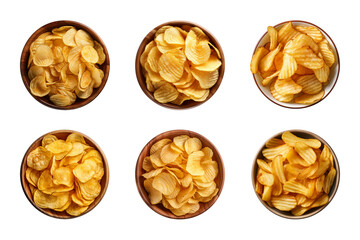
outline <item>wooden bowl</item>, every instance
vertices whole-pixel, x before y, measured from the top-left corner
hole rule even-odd
[[[299,137],[308,139],[310,138],[314,139],[318,139],[322,144],[321,150],[325,144],[330,150],[333,156],[334,167],[337,173],[332,187],[329,193],[329,201],[326,205],[308,210],[307,212],[300,216],[295,216],[290,213],[291,212],[281,211],[275,208],[271,207],[264,201],[262,199],[260,195],[256,193],[255,189],[256,177],[258,166],[256,160],[259,159],[264,159],[264,156],[262,155],[262,151],[265,147],[265,142],[259,150],[255,158],[252,168],[252,182],[254,189],[255,193],[262,204],[271,212],[279,216],[290,219],[301,219],[309,217],[314,215],[318,213],[324,209],[331,201],[334,197],[337,191],[339,185],[340,179],[340,169],[337,157],[336,157],[335,153],[328,143],[323,139],[317,135],[309,131],[301,130],[295,129],[297,130],[287,130]],[[282,132],[281,132],[268,139],[275,138],[281,139]]]
[[[295,109],[304,108],[315,105],[320,102],[328,96],[335,86],[337,82],[339,76],[340,70],[340,61],[338,51],[335,44],[328,34],[322,29],[314,24],[305,21],[297,20],[291,20],[293,21],[287,21],[273,26],[277,29],[279,29],[288,22],[292,22],[294,26],[302,25],[303,26],[313,26],[318,28],[322,33],[325,39],[329,42],[331,49],[334,53],[335,57],[335,64],[331,67],[330,72],[328,83],[324,88],[325,94],[321,100],[312,104],[305,104],[289,103],[281,102],[275,99],[270,92],[269,86],[262,86],[262,79],[259,73],[253,75],[255,82],[257,86],[264,96],[272,102],[280,106],[287,108]],[[260,39],[255,48],[253,54],[257,48],[265,45],[265,43],[269,42],[269,36],[266,31]]]
[[[94,100],[100,93],[103,89],[107,81],[109,75],[110,67],[110,61],[108,52],[106,46],[102,40],[92,29],[85,25],[81,23],[73,21],[66,20],[62,20],[49,23],[41,27],[32,34],[26,43],[24,47],[21,55],[20,64],[20,70],[23,82],[26,88],[31,95],[39,102],[47,106],[52,108],[65,110],[74,109],[84,106]],[[69,25],[74,26],[77,30],[82,29],[91,35],[91,37],[102,45],[106,58],[105,62],[98,67],[104,72],[104,77],[101,84],[98,88],[94,88],[93,92],[89,98],[83,99],[77,98],[75,102],[71,105],[63,107],[62,106],[58,106],[51,102],[48,96],[40,97],[32,95],[30,89],[30,80],[28,76],[28,70],[27,66],[30,53],[29,51],[31,43],[39,37],[42,33],[47,32],[51,32],[51,30],[58,27]]]
[[[203,136],[195,132],[187,130],[171,130],[158,135],[148,142],[142,150],[138,158],[135,171],[135,175],[137,188],[141,196],[144,201],[152,210],[161,215],[169,218],[176,219],[186,219],[194,217],[199,215],[203,213],[211,207],[216,201],[219,197],[221,193],[224,183],[225,174],[224,165],[220,154],[214,145],[207,139]],[[153,144],[159,140],[166,138],[172,139],[175,137],[183,134],[187,135],[191,137],[196,137],[200,139],[204,147],[210,147],[213,151],[213,160],[217,161],[219,169],[218,175],[215,179],[216,184],[219,190],[212,200],[206,203],[200,203],[200,209],[196,212],[191,214],[187,214],[182,216],[178,216],[174,215],[171,211],[165,208],[161,203],[154,205],[152,205],[149,199],[148,194],[145,189],[143,183],[145,178],[141,175],[147,171],[142,169],[142,165],[145,157],[150,155],[150,149]]]
[[[72,133],[76,133],[81,134],[84,138],[87,144],[97,150],[101,154],[103,161],[104,170],[104,174],[100,182],[101,187],[101,191],[98,197],[91,203],[86,211],[78,216],[81,216],[89,212],[97,206],[104,196],[106,192],[108,186],[109,178],[109,169],[107,160],[105,155],[101,149],[96,143],[96,142],[87,136],[79,132],[71,130],[59,130],[50,132],[43,135],[34,141],[31,145],[26,152],[22,161],[20,173],[21,183],[24,192],[27,198],[32,205],[41,212],[47,215],[55,218],[66,219],[75,218],[75,216],[68,215],[65,211],[63,212],[59,212],[49,209],[44,209],[37,206],[34,201],[29,187],[29,184],[26,179],[27,157],[30,153],[33,150],[39,146],[41,146],[41,142],[44,136],[48,134],[54,135],[59,139],[66,139],[67,136]]]
[[[137,79],[140,86],[145,95],[157,104],[161,106],[173,109],[185,109],[193,107],[198,106],[209,100],[215,93],[219,87],[222,81],[224,75],[225,67],[225,60],[223,51],[219,43],[213,35],[209,31],[202,27],[194,23],[186,21],[171,21],[162,24],[158,26],[149,32],[145,37],[141,43],[138,49],[136,57],[135,67]],[[209,41],[219,50],[221,57],[222,64],[219,69],[219,78],[217,82],[210,90],[209,96],[205,100],[201,102],[197,102],[192,100],[185,101],[182,105],[178,105],[170,103],[160,103],[156,101],[152,93],[147,90],[146,84],[146,80],[142,70],[142,67],[140,63],[140,57],[144,50],[147,44],[153,40],[157,30],[166,25],[175,26],[181,27],[185,25],[194,27],[198,27],[203,30],[204,33],[209,37]]]

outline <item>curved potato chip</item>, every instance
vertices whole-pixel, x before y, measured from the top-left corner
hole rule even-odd
[[[300,34],[288,42],[287,43],[284,47],[284,52],[290,54],[297,49],[307,46],[311,48],[311,49],[316,55],[319,51],[319,48],[316,42],[309,36],[305,34]]]
[[[103,48],[101,44],[98,42],[94,40],[94,49],[96,50],[99,57],[97,63],[97,64],[101,65],[105,62],[106,58],[106,56]]]
[[[159,59],[158,66],[160,76],[169,82],[175,82],[179,80],[182,76],[184,71],[184,63],[186,59],[182,51],[178,50],[179,49],[175,49],[167,52],[161,55]]]
[[[294,101],[295,103],[306,104],[312,104],[321,100],[323,97],[326,91],[322,90],[316,94],[304,94],[295,98]]]
[[[270,40],[270,46],[269,50],[271,51],[275,49],[278,44],[278,33],[277,29],[276,29],[273,27],[272,26],[268,26],[267,30]]]
[[[281,95],[287,95],[300,93],[302,91],[302,87],[290,78],[286,78],[288,79],[277,79],[275,82],[274,87],[277,93],[278,93]]]
[[[192,68],[191,71],[192,75],[194,76],[197,81],[198,79],[201,88],[206,89],[210,88],[215,85],[219,77],[219,73],[218,69],[209,72],[207,71],[202,71],[195,69],[197,68]]]
[[[37,183],[39,178],[41,174],[41,171],[38,171],[32,168],[28,167],[26,170],[25,175],[26,178],[29,183],[35,187],[37,187]]]
[[[84,59],[86,61],[90,63],[97,63],[99,59],[99,56],[97,52],[94,48],[94,47],[90,45],[87,45],[83,47],[81,51],[81,55]]]
[[[185,44],[185,40],[184,39],[178,28],[172,27],[170,27],[166,29],[164,33],[164,39],[167,43],[172,44],[183,45]]]
[[[159,61],[162,54],[158,49],[156,46],[150,50],[148,54],[147,61],[151,70],[156,73],[160,72],[159,71]]]
[[[325,62],[328,67],[331,67],[335,62],[335,56],[328,43],[325,39],[318,43],[321,55],[322,55]]]
[[[170,194],[175,190],[176,186],[177,183],[175,178],[169,173],[164,172],[154,177],[152,185],[153,187],[154,188],[160,192],[165,195],[169,195]]]
[[[275,57],[280,51],[282,47],[282,44],[279,44],[275,49],[271,51],[262,58],[259,63],[259,68],[260,72],[265,72],[267,71],[273,66]]]
[[[271,198],[271,203],[273,206],[281,211],[289,211],[293,209],[297,206],[297,202],[295,197],[290,195],[280,195],[279,197],[275,196]]]
[[[59,185],[64,185],[70,187],[74,185],[74,176],[72,170],[68,167],[60,167],[56,169],[53,174],[53,180],[54,184]]]
[[[69,193],[65,193],[54,195],[52,195],[46,194],[39,190],[35,190],[34,195],[34,201],[37,206],[41,208],[44,208],[55,209],[63,207],[68,201],[70,196],[69,197]]]
[[[72,26],[60,26],[62,27],[55,28],[51,30],[52,33],[59,36],[63,37],[66,33],[68,30],[73,29],[75,28]]]
[[[323,34],[322,33],[319,29],[314,26],[296,26],[295,29],[300,32],[306,34],[312,38],[316,43],[320,42],[323,38]]]
[[[302,92],[306,93],[307,94],[315,94],[321,91],[323,88],[322,84],[317,78],[314,74],[310,75],[307,75],[299,77],[296,81],[296,83],[300,85],[302,88]],[[315,69],[314,72],[316,71]]]
[[[54,56],[51,48],[45,44],[42,44],[37,47],[33,57],[33,61],[35,65],[45,67],[49,66],[53,63],[54,59]]]
[[[33,95],[40,97],[46,96],[50,92],[51,88],[47,86],[44,75],[40,75],[38,76],[33,78],[30,83],[30,90]]]
[[[81,194],[85,200],[92,200],[96,198],[100,194],[101,190],[101,186],[98,180],[92,179],[90,179],[90,180],[84,183],[80,182],[78,182],[78,184]]]
[[[74,203],[71,203],[69,207],[66,210],[67,213],[72,216],[78,216],[85,212],[88,208],[88,206],[80,206],[73,202]]]
[[[157,101],[161,103],[165,103],[173,101],[178,98],[179,93],[175,87],[168,83],[164,84],[156,90],[155,89],[154,96],[154,97]]]
[[[145,189],[149,194],[149,197],[151,204],[157,204],[161,202],[162,198],[162,193],[154,188],[152,185],[153,181],[153,178],[149,178],[144,181],[144,185]]]
[[[279,79],[287,79],[289,78],[296,72],[297,68],[297,64],[295,58],[290,55],[286,53],[284,53],[283,56],[283,63],[278,76]]]
[[[206,62],[207,62],[210,57],[211,51],[206,34],[204,37],[204,33],[198,28],[192,28],[188,33],[185,42],[185,54],[186,56],[193,64],[198,65],[202,64]]]
[[[328,65],[324,64],[322,68],[316,69],[313,70],[314,73],[317,79],[322,83],[326,83],[329,79],[330,71],[330,67],[329,69]]]
[[[179,152],[174,151],[171,147],[171,144],[167,144],[161,149],[160,156],[161,160],[166,164],[174,162],[178,157],[179,156]]]
[[[84,90],[81,90],[78,88],[75,89],[76,96],[80,98],[81,99],[86,99],[92,95],[93,91],[93,86],[94,82],[92,81],[88,87]]]
[[[201,176],[205,174],[205,172],[201,164],[201,162],[202,158],[206,155],[201,151],[194,151],[189,154],[187,163],[186,168],[187,172],[188,172],[193,176]]]
[[[86,142],[84,138],[81,134],[76,133],[72,133],[68,135],[66,139],[66,142],[70,142],[73,143],[77,142],[79,143],[86,144]]]
[[[193,67],[198,70],[201,71],[213,72],[214,71],[218,69],[222,64],[221,60],[218,58],[217,54],[213,54],[215,53],[211,54],[207,61],[203,63],[198,65],[194,65]]]
[[[66,142],[63,140],[59,139],[59,140],[54,141],[47,145],[46,144],[46,149],[53,153],[54,154],[67,153],[71,151],[72,147],[72,143]]]
[[[30,153],[27,158],[27,166],[39,171],[43,170],[47,168],[52,158],[53,154],[45,148],[41,146],[38,147],[32,151]]]
[[[193,152],[198,151],[202,149],[202,143],[199,138],[194,137],[190,137],[192,138],[187,139],[184,144],[184,147],[187,154],[191,154]]]
[[[97,170],[98,166],[96,160],[92,159],[94,158],[90,158],[88,159],[87,159],[82,163],[78,165],[73,169],[73,173],[74,175],[80,182],[84,183],[90,180],[94,176],[98,169]]]
[[[299,34],[301,34],[298,31],[293,28],[292,22],[288,22],[283,26],[281,28],[278,32],[278,42],[282,43],[283,45],[290,40],[295,37]]]
[[[270,51],[263,47],[258,47],[260,48],[257,48],[251,60],[250,67],[251,72],[254,74],[256,74],[258,71],[258,67],[261,60],[261,59],[269,53],[269,52]]]
[[[301,142],[313,148],[320,148],[321,146],[321,142],[317,139],[307,139],[299,137],[295,135],[289,131],[285,131],[282,135],[281,137],[284,142],[290,146],[294,147],[297,142]]]
[[[86,45],[94,46],[94,42],[91,36],[85,31],[81,29],[77,31],[74,38],[75,38],[75,41],[78,46],[88,46]]]
[[[28,76],[30,80],[34,79],[35,77],[40,76],[44,74],[45,74],[44,68],[40,66],[34,65],[30,67],[28,71]]]
[[[274,175],[271,173],[269,173],[261,169],[259,169],[257,173],[257,174],[256,178],[259,183],[265,186],[272,186],[274,183]]]
[[[297,63],[307,68],[312,69],[317,69],[321,68],[325,64],[323,59],[317,56],[310,48],[311,47],[301,47],[303,48],[295,49],[291,54],[295,59]],[[321,47],[320,50],[321,52]]]
[[[311,164],[315,163],[315,162],[317,158],[316,154],[313,149],[304,143],[300,142],[296,142],[294,148],[297,153],[308,163]]]

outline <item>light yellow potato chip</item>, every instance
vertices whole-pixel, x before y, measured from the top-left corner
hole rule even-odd
[[[75,37],[75,41],[78,47],[79,46],[88,46],[86,45],[94,46],[94,43],[92,37],[85,31],[81,29],[79,29],[76,33],[74,39]]]
[[[206,155],[201,151],[194,151],[189,154],[187,163],[186,168],[187,172],[188,172],[193,176],[201,176],[205,174],[205,172],[203,168],[202,167],[201,162],[202,158]]]
[[[287,43],[284,47],[284,52],[290,54],[292,53],[299,48],[308,47],[316,54],[319,52],[319,47],[315,41],[309,36],[305,34],[300,34],[296,36],[296,37],[289,41]]]
[[[153,181],[153,178],[149,178],[144,181],[144,185],[145,189],[148,193],[151,204],[157,204],[161,202],[162,200],[162,193],[154,188],[152,185]]]
[[[326,176],[325,179],[323,188],[324,192],[328,194],[330,191],[334,181],[335,180],[336,172],[335,168],[332,167]]]
[[[83,196],[84,199],[88,200],[92,200],[99,196],[101,190],[101,186],[98,180],[92,179],[90,179],[90,180],[84,183],[80,182],[77,182],[82,196]]]
[[[275,88],[275,81],[273,81],[270,85],[270,91],[273,97],[277,100],[281,102],[291,102],[293,100],[294,96],[294,94],[286,94],[286,95],[278,93]]]
[[[85,45],[81,50],[81,55],[85,60],[86,62],[91,63],[97,63],[99,59],[99,57],[97,51],[90,45]]]
[[[262,151],[263,156],[268,159],[272,160],[273,159],[278,155],[283,155],[281,156],[286,157],[288,153],[291,149],[291,147],[285,144],[277,146],[276,147],[266,148],[263,150]]]
[[[289,145],[293,147],[294,147],[297,142],[301,142],[313,148],[320,148],[321,146],[321,142],[317,139],[307,139],[299,137],[288,131],[285,131],[282,135],[281,137],[284,142]]]
[[[187,154],[190,154],[194,152],[198,151],[202,149],[202,144],[201,140],[195,137],[190,137],[192,138],[187,139],[184,144],[184,147]]]
[[[220,67],[222,63],[215,52],[213,52],[210,56],[207,61],[203,63],[198,65],[194,65],[194,68],[200,71],[204,71],[211,72],[215,71]]]
[[[165,30],[164,35],[164,39],[167,43],[171,44],[184,45],[185,43],[184,37],[182,35],[178,28],[173,27],[169,27],[169,28]]]
[[[166,52],[160,56],[158,64],[159,72],[160,76],[169,82],[175,82],[179,80],[182,76],[184,71],[184,67],[185,57],[181,51],[177,49]]]
[[[163,172],[154,177],[152,185],[153,187],[154,188],[160,192],[165,195],[169,195],[170,194],[175,190],[177,182],[176,183],[176,179],[169,173]]]
[[[93,177],[97,171],[98,166],[96,162],[97,161],[92,158],[88,158],[90,159],[87,159],[82,163],[78,165],[72,170],[74,175],[80,182],[84,183],[88,181],[93,178]]]
[[[41,97],[45,96],[50,93],[51,88],[47,85],[45,79],[44,75],[40,75],[35,77],[30,81],[30,89],[31,93],[35,96]]]
[[[203,63],[207,62],[210,57],[211,51],[210,47],[208,43],[208,39],[201,29],[194,27],[188,32],[185,42],[185,54],[186,56],[193,64],[198,65],[205,64]]]
[[[197,68],[192,68],[191,71],[192,75],[196,78],[195,79],[199,81],[200,87],[204,89],[208,89],[215,85],[219,77],[219,73],[218,69],[209,72],[207,71],[202,71],[195,69]]]
[[[49,46],[45,44],[42,44],[37,47],[33,57],[33,61],[35,65],[39,66],[44,67],[50,66],[54,61],[54,56],[52,50]]]
[[[268,26],[267,30],[270,40],[270,46],[269,50],[271,51],[275,49],[278,44],[278,32],[274,27],[270,26]]]
[[[148,54],[147,61],[151,70],[156,73],[160,72],[159,71],[159,61],[162,54],[155,45],[149,52]]]
[[[168,83],[164,84],[156,90],[155,89],[154,96],[154,97],[157,101],[161,103],[165,103],[173,101],[178,98],[179,93],[175,87]]]

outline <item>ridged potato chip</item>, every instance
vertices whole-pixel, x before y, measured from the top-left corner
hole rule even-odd
[[[201,102],[205,100],[209,95],[209,89],[215,85],[219,78],[219,69],[222,64],[219,50],[209,42],[209,38],[206,35],[200,28],[196,27],[183,26],[182,28],[171,26],[164,26],[156,31],[154,40],[150,41],[146,46],[140,57],[140,62],[146,81],[146,86],[149,91],[154,94],[155,100],[161,103],[169,103],[178,105],[182,105],[185,101],[190,100]],[[163,87],[167,82],[171,86]],[[170,96],[172,97],[159,97],[159,95]],[[160,93],[156,91],[161,88]],[[170,91],[168,95],[165,91]]]
[[[257,48],[251,60],[250,69],[253,74],[258,74],[257,81],[264,86],[269,86],[272,97],[279,102],[292,103],[311,105],[321,100],[324,96],[324,88],[329,80],[330,73],[336,60],[335,55],[328,42],[324,37],[320,29],[313,26],[298,25],[294,27],[292,22],[288,22],[278,29],[270,26],[268,28],[269,41]],[[278,90],[273,82],[280,84],[280,80],[286,79],[292,79],[292,81],[282,82],[285,90],[288,84],[289,89],[285,91]],[[295,91],[294,86],[293,82],[303,87],[299,92],[299,88]],[[313,81],[315,80],[307,75],[314,75],[318,81]],[[273,44],[277,42],[276,48]],[[275,36],[277,36],[277,40],[275,42]]]
[[[150,148],[150,156],[146,156],[143,162],[143,168],[146,172],[142,174],[144,187],[149,196],[150,204],[161,204],[175,215],[180,216],[190,213],[196,212],[199,208],[199,202],[208,202],[217,194],[219,190],[214,180],[217,176],[219,171],[217,162],[213,160],[213,151],[208,147],[203,147],[201,141],[197,138],[186,135],[180,135],[170,139],[166,138],[156,141]]]
[[[328,195],[336,177],[336,171],[332,164],[333,160],[333,156],[329,148],[321,143],[318,139],[310,138],[304,138],[297,136],[289,131],[285,131],[280,138],[272,138],[262,151],[263,155],[267,159],[256,159],[257,167],[254,186],[257,194],[272,207],[276,208],[281,211],[287,211],[296,216],[300,216],[310,209],[322,206],[328,203]],[[285,145],[290,149],[285,151],[286,155],[282,152],[286,149]]]
[[[48,96],[50,101],[57,106],[64,107],[72,104],[76,101],[77,97],[84,99],[89,97],[92,93],[94,88],[100,87],[104,74],[98,67],[105,62],[106,58],[103,47],[97,42],[85,31],[81,29],[77,30],[74,26],[63,26],[52,30],[53,33],[47,32],[41,35],[31,44],[30,51],[30,56],[28,62],[28,75],[31,81],[30,86],[31,93],[35,96],[42,97]]]
[[[27,157],[26,180],[33,187],[32,196],[36,205],[42,208],[49,208],[59,212],[66,212],[70,215],[75,216],[84,212],[99,194],[101,190],[100,182],[104,174],[103,160],[99,152],[88,145],[82,135],[78,133],[73,133],[68,135],[65,139],[60,139],[51,134],[45,135],[41,141],[42,145],[34,149]]]

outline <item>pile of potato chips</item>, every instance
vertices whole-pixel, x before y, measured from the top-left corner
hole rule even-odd
[[[267,28],[270,41],[256,50],[252,58],[250,66],[251,72],[254,74],[260,73],[262,80],[261,84],[264,86],[269,86],[272,96],[277,100],[281,102],[291,102],[301,104],[312,104],[322,99],[325,93],[323,88],[328,84],[331,68],[336,60],[335,56],[328,42],[319,29],[314,26],[293,26],[292,22],[288,22],[278,30],[270,26]]]
[[[265,148],[262,152],[265,159],[257,159],[257,164],[258,168],[256,178],[255,190],[268,205],[282,211],[289,211],[296,216],[300,216],[310,209],[322,206],[328,203],[329,199],[328,195],[330,191],[336,176],[336,171],[333,164],[333,156],[329,148],[316,139],[306,139],[298,137],[287,130],[282,134],[281,139],[273,138],[268,141]]]
[[[66,213],[72,216],[78,216],[87,210],[89,205],[94,201],[101,191],[100,181],[104,174],[104,169],[102,157],[98,151],[92,147],[88,145],[82,135],[76,133],[72,133],[67,136],[66,140],[59,139],[55,136],[50,134],[43,137],[41,146],[31,151],[26,160],[27,161],[26,178],[29,184],[33,199],[36,205],[41,208],[54,210],[60,212],[66,211]]]
[[[218,163],[212,159],[213,155],[213,151],[208,147],[203,147],[201,142],[198,138],[185,135],[179,135],[172,139],[166,138],[159,140],[151,146],[150,155],[144,158],[142,168],[147,172],[142,175],[145,179],[144,184],[145,189],[148,193],[151,204],[157,204],[162,203],[163,206],[168,209],[176,216],[180,216],[197,212],[200,207],[199,202],[208,202],[217,194],[219,190],[214,180],[218,174]]]
[[[203,101],[208,97],[210,88],[218,81],[219,75],[219,68],[222,64],[219,50],[210,42],[208,37],[200,28],[187,26],[178,27],[168,26],[164,26],[157,30],[154,39],[146,45],[145,49],[140,58],[140,61],[146,81],[147,88],[153,95],[156,101],[163,103],[171,103],[181,105],[185,100]]]
[[[49,96],[51,102],[58,106],[67,106],[73,104],[77,98],[84,99],[88,98],[93,93],[93,88],[97,88],[101,85],[104,75],[103,71],[98,66],[103,64],[106,58],[103,48],[100,43],[96,41],[85,31],[81,29],[79,30],[72,26],[63,26],[54,29],[50,32],[46,32],[40,35],[30,46],[30,54],[28,62],[28,76],[30,80],[30,90],[33,95],[40,97]]]

